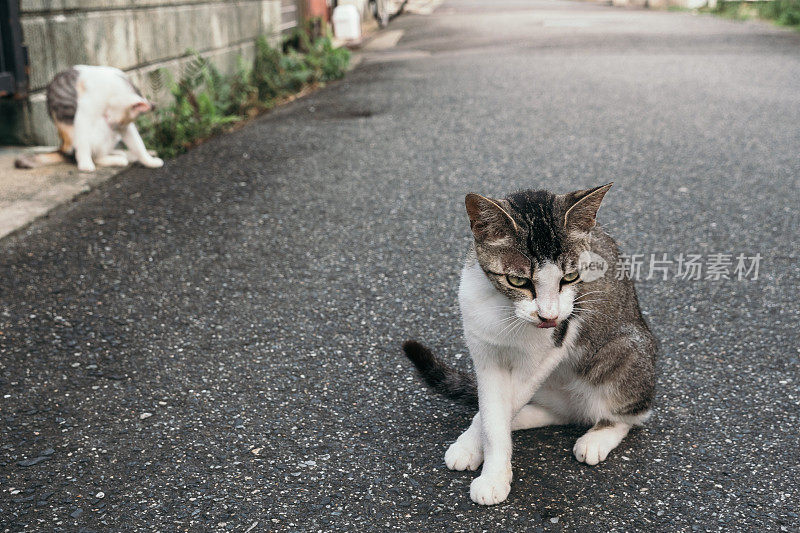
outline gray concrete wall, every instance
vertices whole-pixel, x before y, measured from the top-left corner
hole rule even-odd
[[[3,137],[15,136],[18,142],[29,144],[57,144],[57,135],[46,112],[44,90],[54,74],[75,64],[110,65],[127,71],[136,85],[145,93],[150,92],[149,73],[164,67],[177,75],[184,63],[190,59],[186,54],[187,49],[192,49],[211,59],[223,72],[235,69],[238,56],[252,58],[254,38],[265,33],[276,39],[280,33],[297,24],[296,0],[248,0],[226,1],[172,0],[20,0],[21,18],[24,40],[28,48],[30,69],[30,94],[27,100],[13,104],[6,102],[3,110],[4,120],[8,119]]]

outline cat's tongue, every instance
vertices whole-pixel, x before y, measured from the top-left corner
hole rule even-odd
[[[546,320],[541,322],[536,326],[539,328],[552,328],[557,326],[557,324],[555,320]]]

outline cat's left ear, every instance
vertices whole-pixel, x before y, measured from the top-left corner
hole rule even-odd
[[[613,182],[605,185],[589,189],[576,191],[566,194],[564,197],[566,211],[564,217],[564,224],[568,231],[588,232],[596,225],[596,215],[605,194],[613,184]]]

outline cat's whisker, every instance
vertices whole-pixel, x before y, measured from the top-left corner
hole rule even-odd
[[[574,302],[572,303],[578,305],[582,304],[595,303],[602,302],[600,303],[607,302],[608,302],[608,300],[602,299],[596,299],[592,300],[585,300],[578,302]]]
[[[482,309],[487,310],[513,310],[515,306],[490,306],[486,307],[482,307]]]
[[[593,298],[595,299],[591,299],[575,300],[573,301],[573,305],[577,305],[587,303],[607,302],[609,301],[605,299],[601,299]]]
[[[512,331],[514,331],[521,325],[525,324],[525,321],[516,317],[513,318],[517,319],[508,325],[501,331],[500,335],[507,333],[510,335]]]
[[[513,316],[512,317],[508,317],[504,319],[497,321],[497,325],[498,327],[506,325],[511,322],[517,319],[517,317]]]
[[[516,327],[512,329],[509,333],[513,341],[516,341],[517,339],[521,334],[524,330],[524,326],[528,323],[526,321],[520,320],[520,321]]]
[[[506,335],[508,331],[509,331],[515,327],[517,323],[515,322],[511,324],[510,324],[503,329],[500,333],[501,337],[503,335]]]
[[[594,307],[596,306],[592,304],[600,304],[608,302],[605,300],[588,300],[590,301],[575,302],[573,306],[575,307],[586,306],[590,307]]]
[[[513,327],[516,322],[517,321],[512,321],[508,323],[507,323],[500,332],[499,334],[502,336],[506,331],[512,327]]]
[[[574,299],[573,302],[577,302],[586,301],[586,297],[587,298],[590,296],[588,295],[584,295],[586,296],[582,296],[579,298]],[[596,299],[606,300],[601,298],[600,298],[597,296],[593,296],[595,297],[590,299],[593,300],[598,300]]]
[[[512,339],[516,337],[515,332],[517,332],[524,327],[527,323],[526,321],[519,319],[509,331],[509,335],[512,335]]]
[[[592,301],[586,301],[582,302],[574,303],[573,308],[576,309],[591,309],[591,307],[586,307],[586,303],[587,304],[595,303]]]
[[[575,302],[574,303],[574,307],[577,308],[581,308],[581,306],[583,306],[587,304],[598,303],[605,303],[608,301],[606,300],[585,300],[587,301]]]
[[[594,294],[600,293],[604,293],[604,291],[596,290],[598,291],[592,291],[585,293],[580,294],[575,300],[579,300],[580,299],[588,296]]]
[[[581,301],[585,299],[591,297],[589,296],[594,296],[595,298],[599,297],[595,295],[583,295],[579,297],[574,299],[573,301]]]

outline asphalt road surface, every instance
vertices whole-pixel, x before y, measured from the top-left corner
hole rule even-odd
[[[0,243],[0,410],[0,519],[3,531],[365,531],[372,530],[481,531],[798,531],[800,387],[798,222],[800,153],[800,34],[761,23],[738,23],[708,16],[541,0],[528,2],[447,2],[431,16],[402,16],[392,26],[406,31],[396,48],[370,55],[344,80],[191,151],[158,170],[132,169]],[[455,302],[459,270],[470,236],[462,199],[469,190],[494,195],[530,187],[562,191],[613,182],[598,218],[631,254],[644,254],[647,278],[650,253],[675,261],[679,254],[728,254],[762,255],[758,279],[681,280],[674,264],[637,284],[642,306],[660,344],[657,404],[651,423],[634,431],[600,466],[588,467],[572,458],[571,447],[585,427],[554,427],[515,434],[514,484],[508,502],[489,509],[470,502],[471,473],[447,471],[442,455],[473,415],[470,410],[427,393],[398,349],[405,338],[423,339],[455,364],[469,367]]]

